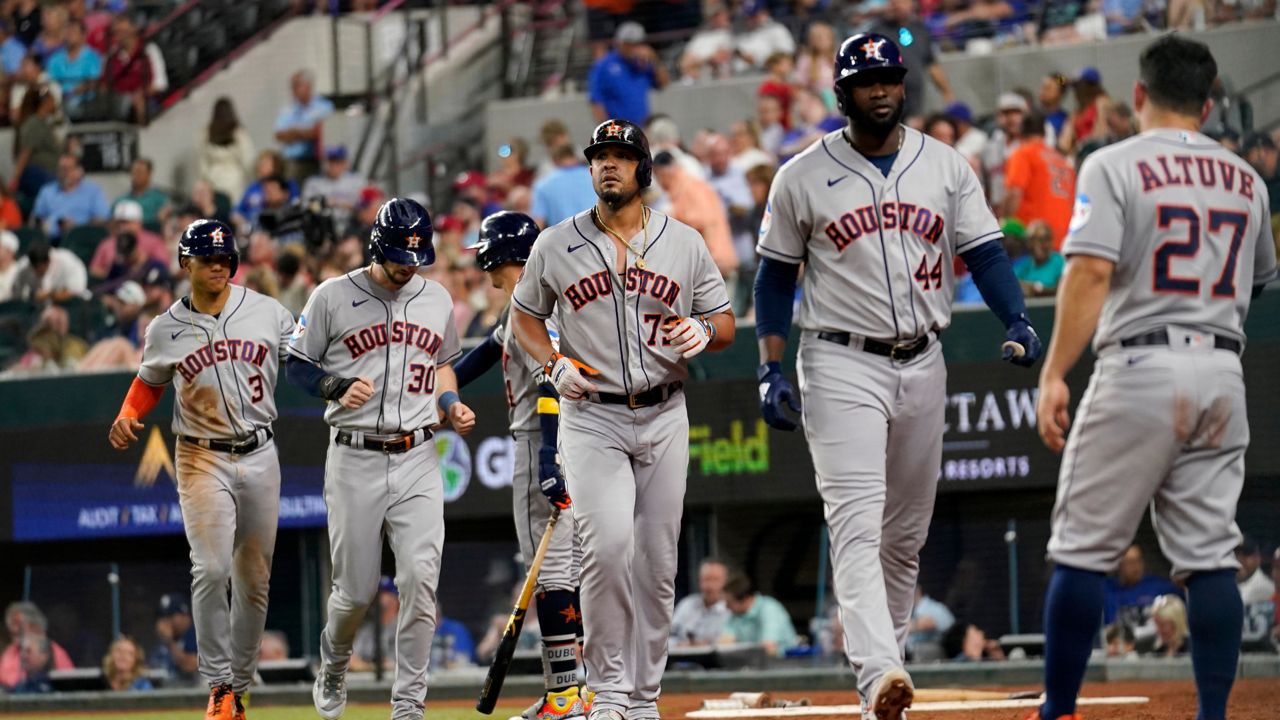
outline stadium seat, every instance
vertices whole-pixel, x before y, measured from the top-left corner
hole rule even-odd
[[[109,233],[104,226],[87,225],[74,228],[67,233],[61,246],[75,253],[88,267],[92,259],[98,245]]]
[[[19,255],[24,254],[32,242],[37,241],[47,242],[47,236],[41,228],[37,227],[24,226],[13,230],[19,241]]]

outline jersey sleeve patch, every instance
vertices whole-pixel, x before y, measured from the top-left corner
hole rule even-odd
[[[1084,228],[1088,221],[1092,212],[1092,204],[1088,196],[1083,192],[1077,194],[1069,226],[1069,232],[1074,233]]]

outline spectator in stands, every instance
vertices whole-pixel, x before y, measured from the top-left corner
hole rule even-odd
[[[779,119],[785,129],[790,129],[791,125],[792,103],[794,96],[794,90],[791,79],[794,69],[794,61],[790,54],[779,52],[768,57],[764,63],[765,77],[757,89],[757,97],[774,97],[778,102],[781,114]]]
[[[12,228],[19,228],[23,226],[22,210],[15,199],[14,194],[8,190],[7,184],[0,182],[0,230]]]
[[[1045,121],[1039,113],[1033,111],[1024,116],[1021,128],[1021,141],[1008,156],[1004,171],[1005,192],[1000,214],[1005,217],[1014,217],[1028,227],[1037,219],[1048,223],[1054,250],[1060,247],[1066,236],[1072,212],[1075,193],[1075,171],[1069,161],[1059,152],[1044,141]]]
[[[965,103],[956,102],[947,106],[943,112],[955,122],[957,137],[954,148],[969,161],[970,165],[981,178],[983,172],[982,161],[989,139],[988,134],[973,124],[973,118],[971,110]]]
[[[188,602],[185,596],[179,593],[172,593],[161,596],[155,628],[159,642],[149,655],[151,667],[164,670],[170,679],[164,684],[191,684],[195,682],[197,667],[197,655],[196,632]]]
[[[41,32],[41,8],[38,0],[18,0],[12,10],[12,18],[15,36],[28,48],[32,45]]]
[[[215,190],[234,200],[240,198],[244,193],[253,164],[253,144],[246,129],[241,125],[231,99],[224,96],[215,101],[210,121],[205,128],[198,159],[200,176],[212,183]]]
[[[1136,122],[1130,107],[1124,103],[1115,103],[1109,105],[1106,111],[1106,133],[1102,137],[1088,140],[1078,146],[1076,157],[1076,166],[1079,167],[1088,156],[1097,150],[1125,139],[1136,134]]]
[[[781,104],[775,96],[758,96],[756,105],[757,111],[756,123],[759,130],[759,141],[761,149],[776,157],[786,132],[783,122],[787,116],[783,113]]]
[[[614,49],[595,62],[591,67],[588,80],[588,95],[596,122],[602,122],[608,118],[624,119],[639,124],[644,123],[649,114],[649,90],[663,88],[669,80],[668,72],[651,46],[645,43],[646,35],[643,26],[633,21],[627,21],[618,26],[614,39]]]
[[[37,85],[27,89],[16,119],[18,128],[14,143],[14,167],[9,184],[9,191],[19,191],[31,199],[40,193],[42,188],[55,179],[62,145],[57,134],[54,119],[58,110],[57,99],[47,85]]]
[[[765,61],[777,53],[793,56],[796,50],[794,38],[786,27],[772,18],[768,2],[764,0],[745,0],[741,7],[741,13],[745,20],[745,29],[736,36],[734,52],[736,57],[734,70],[741,72],[764,69]]]
[[[955,147],[958,135],[958,129],[955,120],[950,116],[944,113],[934,113],[927,117],[923,124],[924,133],[950,147]]]
[[[1106,21],[1107,36],[1115,36],[1142,31],[1145,25],[1143,12],[1147,0],[1102,0],[1101,9]]]
[[[47,622],[43,613],[32,602],[20,601],[8,604],[5,614],[5,624],[10,640],[9,644],[0,655],[0,688],[11,689],[23,681],[26,677],[22,664],[21,639],[27,636],[47,637]],[[72,669],[74,666],[67,652],[56,642],[49,642],[55,669],[61,670]]]
[[[1133,629],[1124,622],[1116,622],[1106,626],[1104,633],[1106,652],[1107,657],[1128,660],[1137,659],[1138,655],[1135,649],[1136,645],[1136,637]]]
[[[1102,85],[1099,71],[1092,67],[1084,67],[1073,81],[1076,107],[1058,140],[1058,147],[1064,154],[1073,155],[1080,145],[1087,141],[1104,137],[1107,131],[1105,119],[1111,100]]]
[[[17,258],[20,248],[20,241],[14,233],[8,230],[0,230],[0,303],[7,301],[13,297],[13,288],[19,272],[19,267]]]
[[[664,211],[673,218],[690,226],[702,236],[715,263],[724,277],[731,277],[738,266],[737,256],[733,247],[727,213],[716,190],[705,181],[691,176],[686,172],[669,151],[659,151],[654,158],[654,178],[668,198],[668,206]]]
[[[1105,584],[1104,623],[1121,622],[1136,630],[1148,624],[1150,608],[1156,597],[1166,594],[1176,594],[1179,590],[1166,578],[1145,573],[1145,563],[1142,549],[1135,544],[1130,546],[1121,558],[1114,577],[1108,577]]]
[[[28,247],[26,256],[20,263],[18,276],[14,284],[15,298],[37,303],[54,302],[61,303],[73,297],[83,296],[87,290],[87,273],[83,262],[70,250],[50,246],[43,241],[35,241]]]
[[[103,676],[109,689],[115,691],[145,691],[152,690],[153,686],[146,674],[145,653],[133,638],[127,635],[122,635],[113,641],[102,661]]]
[[[987,197],[993,207],[1003,207],[1005,188],[1004,174],[1007,159],[1020,142],[1022,133],[1023,121],[1029,110],[1026,100],[1016,93],[1007,92],[1000,95],[997,102],[997,128],[991,136],[984,149],[982,161],[987,183]]]
[[[819,94],[808,88],[796,88],[795,113],[791,130],[786,133],[778,150],[780,162],[784,163],[807,148],[827,134],[844,126],[846,120],[832,114]]]
[[[1248,606],[1269,601],[1271,597],[1276,591],[1276,586],[1261,568],[1262,558],[1259,544],[1256,539],[1246,536],[1235,550],[1235,557],[1240,566],[1237,571],[1236,578],[1243,604]]]
[[[916,0],[889,0],[886,15],[871,25],[870,30],[894,39],[900,47],[905,65],[910,69],[905,79],[905,100],[903,117],[908,120],[922,116],[925,111],[925,89],[924,80],[927,75],[941,94],[944,103],[950,104],[956,101],[944,69],[938,62],[935,44],[928,27],[916,15]]]
[[[112,212],[111,233],[99,243],[89,264],[88,271],[91,278],[99,282],[106,279],[118,258],[117,238],[127,235],[134,237],[137,250],[167,268],[174,259],[174,255],[162,237],[146,229],[143,225],[143,210],[141,204],[131,199],[123,198],[116,203]]]
[[[85,28],[80,21],[68,23],[65,45],[50,56],[46,64],[48,74],[53,81],[59,83],[62,89],[63,107],[68,117],[74,120],[81,117],[82,104],[92,96],[103,71],[102,57],[94,49],[85,45]]]
[[[733,154],[731,162],[737,168],[745,172],[759,165],[776,166],[776,156],[762,149],[760,145],[759,129],[753,120],[742,120],[733,123],[730,127],[729,138]]]
[[[708,8],[706,25],[693,35],[683,49],[679,64],[683,82],[699,81],[705,77],[725,77],[730,73],[733,54],[733,40],[730,10],[724,4],[716,3]]]
[[[489,186],[495,194],[505,198],[516,187],[531,187],[534,177],[534,169],[528,165],[529,145],[522,137],[514,137],[498,148],[499,166],[488,177]]]
[[[81,371],[94,371],[136,368],[141,359],[141,346],[145,337],[145,327],[154,316],[143,312],[147,302],[147,293],[138,282],[130,280],[120,283],[113,293],[99,295],[109,314],[109,328],[99,331],[99,339],[89,349],[77,366]],[[164,270],[152,270],[163,274]]]
[[[356,212],[349,225],[342,234],[344,238],[354,239],[359,247],[363,248],[367,242],[379,209],[386,197],[382,190],[375,186],[371,185],[362,190],[360,201],[357,206]]]
[[[700,563],[698,577],[698,593],[684,597],[676,604],[671,625],[671,643],[675,646],[703,646],[715,644],[722,636],[724,624],[729,615],[724,598],[724,589],[728,576],[728,567],[723,561],[709,557]]]
[[[814,22],[809,25],[806,42],[799,52],[792,78],[793,83],[799,86],[808,87],[820,93],[829,106],[835,106],[834,87],[834,65],[836,50],[835,30],[830,24],[823,22]]]
[[[452,189],[455,194],[455,199],[464,199],[480,213],[476,221],[477,225],[485,217],[501,210],[500,204],[494,201],[490,194],[488,181],[485,174],[477,170],[469,170],[459,174],[453,181]]]
[[[1271,207],[1270,212],[1273,218],[1280,214],[1280,154],[1273,139],[1265,133],[1253,132],[1246,137],[1240,149],[1240,153],[1261,176],[1266,186]]]
[[[771,165],[757,165],[747,171],[746,176],[753,198],[754,203],[752,213],[752,226],[759,229],[766,208],[768,195],[774,176],[775,168]]]
[[[47,183],[37,195],[32,212],[32,224],[38,222],[43,225],[46,234],[52,238],[61,237],[72,228],[83,225],[105,223],[111,212],[104,193],[97,183],[84,177],[85,173],[77,157],[70,153],[64,153],[58,160],[56,181]]]
[[[1223,0],[1214,6],[1215,14],[1214,19],[1216,23],[1224,23],[1255,19],[1274,18],[1276,11],[1276,0]]]
[[[537,167],[535,173],[535,182],[545,177],[559,166],[553,158],[554,151],[561,146],[566,144],[572,146],[572,141],[567,126],[560,119],[550,119],[543,123],[539,132],[539,139],[543,147],[545,155]]]
[[[311,272],[303,262],[302,253],[300,247],[297,251],[287,248],[277,257],[276,266],[280,289],[277,299],[297,317],[301,312],[315,285]]]
[[[350,171],[347,149],[344,145],[334,145],[326,149],[323,174],[314,175],[306,180],[301,196],[305,201],[316,196],[324,197],[327,207],[332,209],[335,222],[340,226],[347,222],[360,200],[360,193],[367,184],[365,179]]]
[[[13,34],[11,24],[6,20],[0,20],[0,68],[3,72],[3,77],[8,78],[17,74],[23,58],[27,52],[27,48],[17,36]]]
[[[944,658],[957,662],[1002,661],[1006,659],[1003,649],[997,640],[987,638],[985,631],[976,625],[965,621],[957,621],[942,636],[941,641]]]
[[[126,15],[118,15],[114,21],[112,28],[113,41],[108,56],[103,78],[105,86],[109,91],[117,96],[117,116],[145,126],[148,121],[148,108],[153,80],[153,69],[140,35],[132,20]]]
[[[646,134],[650,144],[651,151],[654,156],[663,151],[670,153],[689,176],[700,179],[704,178],[703,164],[695,157],[684,150],[680,129],[673,119],[666,115],[655,115],[650,118],[646,130]]]
[[[49,674],[53,668],[50,642],[47,637],[32,634],[23,636],[20,645],[20,656],[23,679],[11,689],[14,694],[46,693],[53,692]]]
[[[382,668],[389,670],[394,670],[396,657],[395,646],[396,630],[400,606],[398,591],[392,578],[384,575],[379,582],[377,598],[374,610],[378,615],[377,622],[372,617],[361,626],[353,643],[349,669],[354,672],[366,672],[376,669],[377,649],[381,648]]]
[[[955,622],[953,614],[943,603],[929,596],[921,584],[917,583],[915,593],[915,601],[910,619],[908,645],[915,653],[923,644],[938,644]]]
[[[1055,248],[1054,233],[1044,220],[1038,219],[1030,222],[1027,226],[1027,239],[1030,252],[1030,262],[1022,263],[1014,270],[1026,297],[1049,297],[1055,295],[1057,286],[1065,269],[1065,259]]]
[[[534,183],[531,212],[534,219],[544,228],[554,225],[592,206],[595,197],[589,170],[571,143],[566,142],[551,150],[551,157],[555,163],[555,169]]]
[[[260,152],[255,163],[255,172],[256,178],[245,190],[235,210],[238,221],[246,231],[257,224],[259,215],[265,204],[265,196],[263,185],[267,178],[284,176],[286,162],[280,153],[268,149]],[[298,198],[297,184],[290,180],[286,182],[290,201]]]
[[[20,374],[30,374],[48,372],[62,372],[74,369],[89,350],[85,340],[70,334],[68,311],[58,304],[51,304],[44,307],[37,321],[27,334],[27,351],[9,367],[7,373]]]
[[[41,14],[41,32],[29,46],[30,50],[40,57],[45,64],[52,55],[65,46],[68,21],[68,14],[66,8],[60,4],[44,4]]]
[[[277,630],[267,630],[263,633],[259,649],[259,663],[266,662],[276,662],[286,660],[290,657],[290,651],[288,639],[284,632]]]
[[[229,200],[224,196],[220,197],[207,180],[202,178],[196,180],[191,189],[189,199],[190,203],[198,209],[200,218],[210,218],[228,224],[232,221]]]
[[[757,237],[759,225],[752,225],[753,196],[744,171],[732,164],[732,151],[729,141],[723,135],[713,134],[707,140],[707,164],[705,168],[707,181],[719,196],[727,213],[733,248],[737,259],[737,275],[745,284],[745,279],[754,277],[756,262],[755,242]]]
[[[138,157],[132,164],[130,170],[130,190],[115,201],[116,205],[125,201],[133,201],[139,205],[142,213],[141,221],[148,224],[159,225],[166,219],[170,211],[168,194],[156,188],[152,184],[154,165],[148,157]]]
[[[775,599],[755,591],[748,576],[736,572],[729,578],[724,587],[725,602],[731,616],[724,622],[724,636],[728,642],[761,644],[768,654],[780,656],[798,644],[798,637],[788,613],[781,603]]]
[[[431,666],[440,669],[449,669],[474,665],[475,644],[470,632],[463,623],[444,614],[443,610],[438,607],[437,625],[432,644],[431,657]]]
[[[139,244],[139,236],[131,229],[118,231],[115,235],[115,258],[106,274],[93,289],[95,293],[110,293],[127,281],[140,281],[150,273],[155,272],[168,274],[168,263],[154,258]]]
[[[1187,650],[1189,637],[1185,604],[1177,594],[1165,594],[1157,597],[1151,605],[1150,614],[1155,624],[1156,632],[1152,654],[1161,657],[1173,657],[1184,654]]]
[[[1047,123],[1052,127],[1053,138],[1046,137],[1047,142],[1056,145],[1056,139],[1062,132],[1069,115],[1063,106],[1066,87],[1068,82],[1066,77],[1060,73],[1055,72],[1045,76],[1041,81],[1038,91],[1038,98],[1039,109],[1043,114]]]
[[[285,174],[293,182],[301,182],[319,171],[318,148],[321,141],[323,122],[334,110],[334,106],[326,97],[314,95],[314,74],[309,70],[298,70],[291,77],[290,84],[292,97],[288,105],[279,112],[275,124],[275,138],[281,145],[281,152],[286,161]]]

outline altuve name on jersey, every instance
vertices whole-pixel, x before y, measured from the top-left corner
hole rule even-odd
[[[669,307],[674,307],[681,290],[680,284],[664,275],[640,268],[631,267],[626,270],[625,283],[626,291],[650,296],[663,302]],[[576,312],[591,302],[612,294],[613,286],[608,270],[602,270],[569,285],[563,292],[565,298]]]
[[[405,321],[396,320],[391,323],[389,333],[387,323],[378,323],[352,332],[341,341],[349,350],[352,359],[358,358],[368,352],[391,343],[415,347],[434,356],[443,342],[443,338],[429,329],[418,324]]]
[[[1137,160],[1137,169],[1142,179],[1144,192],[1168,186],[1198,186],[1204,188],[1217,188],[1220,179],[1222,188],[1229,192],[1236,191],[1248,200],[1254,200],[1253,177],[1248,172],[1240,171],[1231,161],[1200,156],[1175,155],[1170,158],[1160,155],[1155,157],[1155,168],[1145,160]],[[1191,172],[1194,164],[1195,172]],[[1239,182],[1235,182],[1238,174]]]
[[[176,369],[186,381],[191,381],[203,370],[218,362],[238,361],[252,364],[258,367],[262,366],[272,348],[267,345],[250,340],[232,339],[218,339],[192,352],[176,365]]]
[[[842,251],[862,236],[881,230],[904,229],[935,245],[945,230],[945,221],[942,215],[928,208],[911,203],[888,201],[881,204],[881,213],[877,213],[874,205],[867,205],[845,213],[827,224],[823,231],[835,244],[837,251]]]

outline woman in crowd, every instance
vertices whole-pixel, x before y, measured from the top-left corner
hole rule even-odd
[[[252,140],[240,122],[231,99],[224,96],[215,101],[210,121],[206,127],[199,155],[200,176],[210,182],[215,190],[233,199],[240,198],[244,193],[254,161]]]
[[[146,675],[145,653],[131,636],[121,635],[112,642],[102,662],[103,675],[109,688],[114,691],[144,691],[153,689],[153,685]]]

